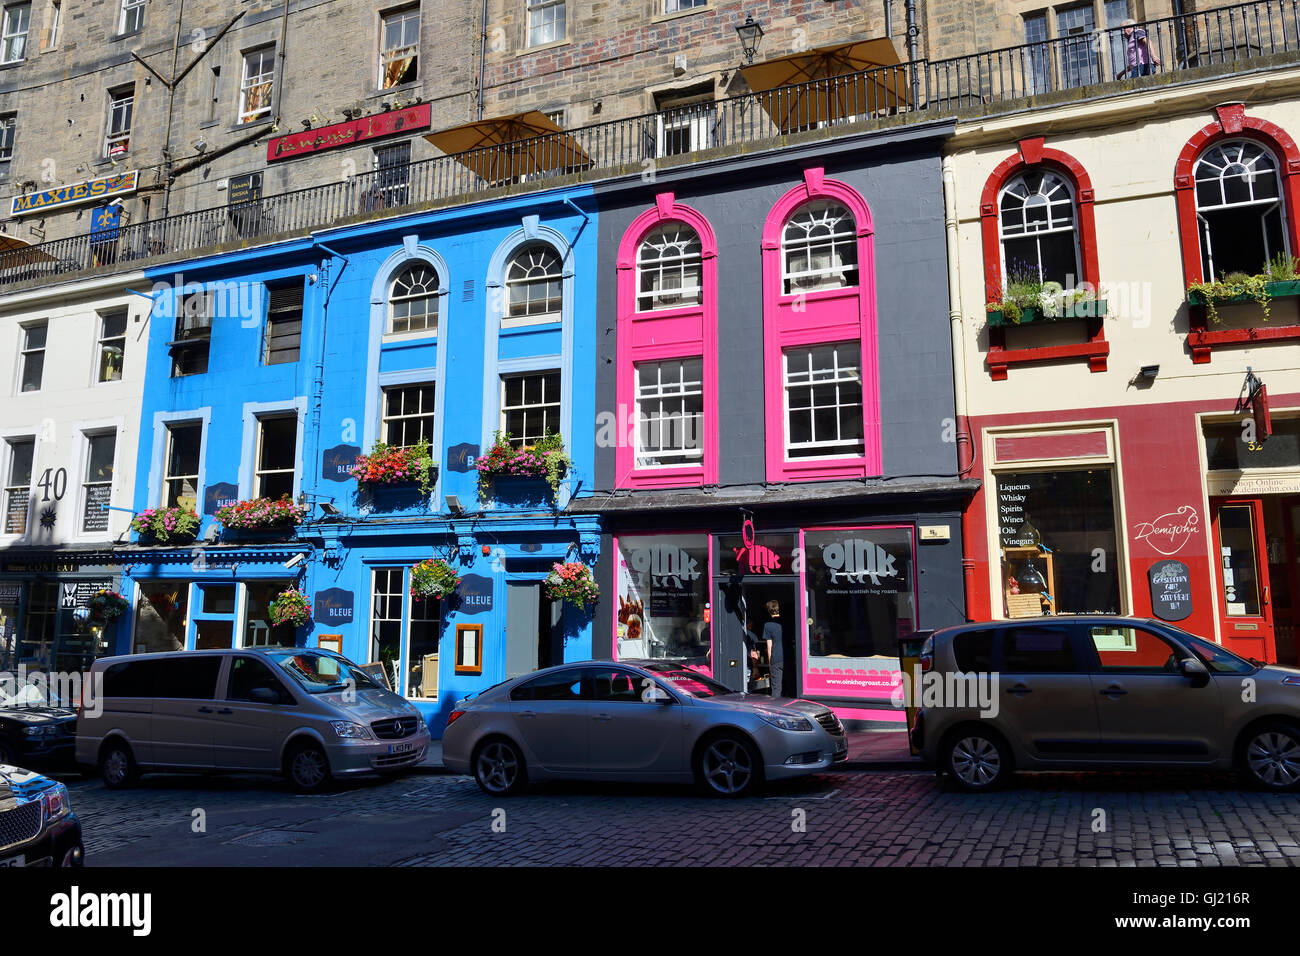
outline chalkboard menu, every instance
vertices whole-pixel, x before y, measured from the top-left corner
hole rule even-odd
[[[102,532],[108,530],[109,520],[109,511],[105,510],[105,506],[109,505],[111,500],[111,484],[106,483],[86,486],[86,494],[83,519],[83,531],[88,532]]]
[[[30,490],[26,488],[22,488],[8,492],[8,501],[5,515],[4,530],[5,534],[22,534],[26,529],[26,522]]]
[[[1002,548],[1021,547],[1036,547],[1041,543],[1026,524],[1027,517],[1026,502],[1035,490],[1032,475],[1023,473],[998,477],[997,496],[999,535]]]
[[[1187,618],[1193,611],[1189,567],[1179,560],[1162,560],[1152,565],[1148,572],[1153,613],[1162,620],[1174,622]]]

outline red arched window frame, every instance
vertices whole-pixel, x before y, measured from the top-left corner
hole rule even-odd
[[[1196,162],[1206,149],[1223,139],[1252,139],[1269,148],[1279,161],[1286,218],[1286,231],[1292,255],[1300,255],[1300,151],[1291,136],[1274,123],[1246,115],[1245,105],[1238,103],[1215,107],[1216,119],[1191,137],[1181,151],[1175,166],[1174,180],[1182,258],[1187,287],[1204,281],[1196,206],[1194,174]],[[1265,327],[1208,331],[1205,307],[1190,305],[1188,344],[1195,364],[1209,363],[1213,346],[1300,339],[1300,325],[1270,325]]]
[[[985,269],[986,301],[1000,301],[1003,293],[1003,251],[1000,236],[998,198],[1003,187],[1014,177],[1034,167],[1043,166],[1065,177],[1074,192],[1077,237],[1080,256],[1081,280],[1096,289],[1100,287],[1094,209],[1094,192],[1090,178],[1081,163],[1068,153],[1045,146],[1043,137],[1020,140],[1017,153],[1001,162],[987,180],[980,201],[980,210]],[[989,327],[989,353],[986,361],[993,380],[1005,380],[1009,366],[1052,361],[1066,361],[1086,358],[1092,372],[1105,371],[1110,347],[1104,336],[1103,316],[1079,320],[1086,324],[1086,339],[1083,343],[1010,350],[1006,348],[1006,330],[1001,327]]]
[[[673,192],[657,193],[654,207],[639,214],[628,227],[620,243],[617,262],[618,285],[616,397],[619,407],[619,438],[616,450],[616,488],[665,488],[714,485],[718,483],[717,434],[717,240],[708,219],[690,207],[676,202]],[[636,422],[635,367],[639,363],[696,357],[703,360],[703,455],[700,464],[637,469],[635,456]],[[702,302],[677,308],[641,312],[637,310],[637,252],[643,240],[655,228],[675,220],[692,228],[700,239],[702,258]]]

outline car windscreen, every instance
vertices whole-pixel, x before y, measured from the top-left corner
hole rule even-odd
[[[704,676],[698,672],[687,668],[663,670],[656,668],[652,672],[657,677],[663,680],[676,690],[684,692],[696,697],[705,698],[730,695],[736,692],[725,686]]]
[[[1257,670],[1258,666],[1218,645],[1187,633],[1177,628],[1171,628],[1202,660],[1212,673],[1249,674]]]
[[[270,654],[271,659],[309,693],[323,693],[341,690],[351,686],[357,689],[379,689],[379,685],[358,667],[342,658],[305,649]]]

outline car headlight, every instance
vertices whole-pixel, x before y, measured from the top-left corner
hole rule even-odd
[[[346,721],[331,721],[331,725],[337,736],[341,738],[362,739],[372,739],[370,731],[364,726],[360,724]]]
[[[67,816],[71,812],[68,794],[66,786],[60,784],[42,793],[45,822],[48,824]]]
[[[40,726],[30,726],[24,729],[25,736],[33,737],[45,735],[52,731],[52,728]]]
[[[759,718],[771,725],[787,731],[812,732],[813,728],[812,722],[803,717],[784,714],[778,711],[761,708],[756,708],[755,712]]]

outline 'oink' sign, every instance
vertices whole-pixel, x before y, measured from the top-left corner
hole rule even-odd
[[[318,623],[328,625],[353,623],[354,615],[354,595],[352,591],[339,588],[330,588],[316,592],[313,604],[313,619]]]
[[[493,580],[489,577],[473,574],[465,574],[456,589],[456,594],[459,599],[457,611],[468,614],[475,614],[489,612],[493,609]]]

